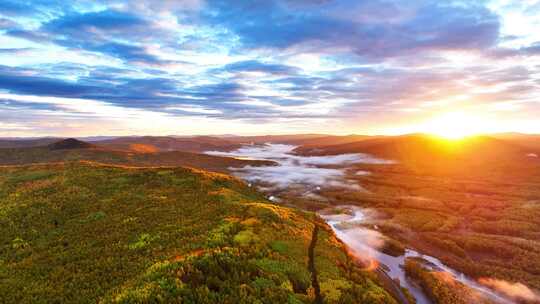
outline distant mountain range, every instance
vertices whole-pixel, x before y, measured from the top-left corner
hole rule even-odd
[[[349,135],[341,136],[317,134],[246,136],[231,136],[225,137],[203,136],[180,137],[166,136],[136,136],[109,138],[91,141],[71,139],[63,140],[59,138],[0,139],[0,148],[37,148],[50,147],[51,153],[37,154],[22,150],[11,154],[15,156],[0,155],[0,163],[18,163],[29,160],[25,155],[32,154],[30,158],[60,161],[65,158],[67,154],[78,159],[82,157],[112,158],[127,163],[142,162],[146,164],[178,165],[186,163],[180,158],[204,160],[205,169],[209,169],[208,164],[213,163],[212,168],[223,172],[225,167],[240,160],[218,158],[211,161],[210,156],[199,154],[206,151],[231,151],[247,144],[279,143],[299,146],[294,152],[304,155],[331,155],[349,153],[365,153],[410,164],[425,166],[432,164],[440,166],[455,167],[460,163],[478,165],[498,162],[508,164],[517,160],[532,161],[540,155],[540,135],[531,135],[515,133],[500,134],[476,136],[459,140],[448,140],[424,134],[413,134],[397,136],[379,136]],[[72,150],[89,149],[83,153],[63,152],[54,150]]]
[[[481,151],[484,159],[486,154],[490,157],[517,156],[523,156],[528,153],[535,152],[540,150],[540,136],[534,135],[529,136],[525,135],[519,136],[489,136],[485,135],[466,138],[459,140],[449,140],[423,134],[409,134],[411,135],[392,136],[366,137],[357,141],[334,144],[328,144],[327,140],[319,144],[315,143],[310,145],[305,145],[297,149],[297,153],[307,154],[326,155],[363,152],[373,154],[378,156],[402,159],[415,155],[420,157],[437,156],[470,157]]]
[[[0,148],[0,165],[17,165],[39,163],[61,162],[82,160],[103,162],[113,164],[135,166],[184,166],[209,170],[219,172],[228,172],[228,168],[233,167],[242,167],[246,165],[270,165],[273,163],[267,161],[241,160],[228,157],[213,156],[204,154],[181,151],[136,151],[128,149],[113,149],[114,145],[103,145],[99,142],[90,143],[76,139],[70,138],[55,141],[51,143],[49,139],[41,141],[37,140],[26,141],[21,147],[9,148]],[[39,145],[37,146],[27,146],[31,144]],[[131,144],[134,145],[143,146],[140,144]]]

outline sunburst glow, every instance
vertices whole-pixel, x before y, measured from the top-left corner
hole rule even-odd
[[[475,135],[484,132],[486,128],[483,119],[477,116],[461,112],[451,112],[436,117],[427,123],[426,130],[429,133],[439,136],[451,139],[460,139],[469,136]]]

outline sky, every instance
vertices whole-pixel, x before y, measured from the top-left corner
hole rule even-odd
[[[241,134],[325,133],[334,134],[397,134],[455,129],[465,132],[511,132],[540,133],[540,0],[479,0],[473,1],[397,0],[252,0],[167,0],[109,1],[1,0],[0,5],[0,136],[52,136],[131,135]]]

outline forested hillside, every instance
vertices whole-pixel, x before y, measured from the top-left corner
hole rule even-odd
[[[272,204],[251,188],[231,176],[183,168],[131,168],[85,162],[74,163],[2,167],[0,173],[0,303],[91,303],[100,302],[133,303],[148,302],[211,303],[394,303],[393,299],[378,285],[373,274],[356,269],[341,244],[313,214]]]

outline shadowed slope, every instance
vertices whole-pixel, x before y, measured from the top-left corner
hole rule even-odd
[[[0,138],[0,148],[21,148],[30,147],[45,146],[56,142],[62,139],[60,138],[38,138],[34,139],[18,138]]]
[[[8,148],[0,149],[0,165],[18,165],[36,163],[61,162],[81,160],[96,161],[105,163],[135,166],[186,166],[220,172],[228,172],[228,168],[233,167],[242,167],[248,165],[256,166],[273,164],[270,162],[264,161],[242,160],[226,157],[213,156],[209,155],[178,151],[160,152],[154,152],[139,147],[140,152],[119,150],[115,150],[77,140],[68,139],[43,147],[17,148]]]
[[[89,143],[72,138],[68,138],[48,145],[49,149],[54,150],[59,150],[80,149],[87,149],[93,148],[97,147]]]
[[[157,151],[173,151],[196,152],[200,152],[212,150],[233,150],[241,146],[239,144],[228,140],[215,137],[207,136],[183,137],[161,136],[145,136],[137,137],[122,137],[106,140],[96,142],[96,144],[106,147],[114,149],[130,150],[138,152],[138,148],[143,147]]]

